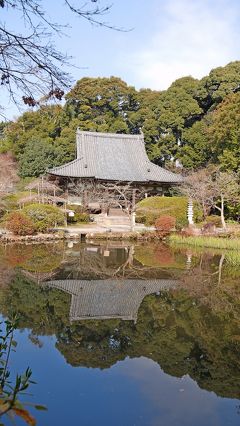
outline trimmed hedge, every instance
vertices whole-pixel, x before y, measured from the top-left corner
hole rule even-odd
[[[60,209],[56,207],[51,205],[39,204],[32,204],[25,207],[22,211],[25,214],[32,220],[38,232],[46,232],[50,228],[60,225],[64,225],[64,213]]]
[[[188,201],[187,197],[179,197],[175,196],[171,197],[155,196],[146,198],[138,203],[136,207],[136,221],[139,223],[143,223],[147,225],[154,225],[155,221],[161,216],[166,215],[172,216],[176,218],[176,225],[177,229],[181,229],[188,224],[187,217],[187,209]],[[200,208],[195,204],[194,209],[194,218],[196,222],[201,221],[202,219],[202,212]]]

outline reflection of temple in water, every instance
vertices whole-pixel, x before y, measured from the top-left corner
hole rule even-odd
[[[60,258],[59,264],[50,269],[48,256],[44,257],[45,263],[41,264],[37,263],[37,268],[30,264],[31,270],[22,269],[22,273],[32,281],[44,287],[57,289],[71,295],[70,321],[89,319],[105,319],[116,318],[136,321],[139,308],[145,296],[156,293],[176,287],[177,281],[173,279],[176,275],[170,270],[159,269],[157,261],[152,268],[135,259],[135,246],[124,242],[117,243],[91,244],[86,245],[76,244],[71,249],[65,248]],[[158,255],[162,253],[158,245]],[[166,247],[163,254],[166,258]]]
[[[44,281],[49,280],[55,276],[57,272],[58,271],[44,272],[36,272],[32,271],[22,270],[22,274],[34,282],[39,284]]]
[[[130,280],[118,279],[108,279],[106,280],[60,280],[45,282],[48,287],[60,289],[72,295],[70,310],[70,320],[97,319],[104,319],[119,318],[125,320],[137,320],[138,310],[145,296],[156,293],[176,287],[178,281],[161,279],[145,280],[134,279]]]

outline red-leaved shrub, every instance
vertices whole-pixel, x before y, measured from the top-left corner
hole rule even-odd
[[[7,217],[5,223],[6,228],[10,231],[14,233],[13,234],[22,236],[31,235],[35,233],[35,227],[31,219],[21,212],[11,212]]]
[[[162,238],[166,237],[175,227],[176,223],[176,218],[172,216],[166,216],[168,215],[164,216],[160,216],[155,222],[155,225],[156,231],[159,237]]]

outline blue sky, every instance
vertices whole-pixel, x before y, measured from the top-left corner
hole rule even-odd
[[[92,26],[68,12],[60,0],[43,1],[49,14],[54,20],[60,23],[67,23],[72,27],[66,31],[67,36],[56,40],[57,46],[63,51],[73,56],[73,63],[82,69],[71,69],[74,81],[84,76],[118,76],[137,88],[148,87],[158,90],[167,88],[175,79],[185,75],[191,75],[199,79],[215,67],[224,65],[233,60],[239,60],[240,25],[240,2],[235,0],[113,0],[113,6],[110,12],[105,18],[110,23],[127,28],[134,28],[129,32],[118,32]],[[19,22],[14,22],[14,30],[21,26]],[[101,0],[101,5],[106,5],[108,0]],[[8,113],[12,114],[14,110],[10,105]]]

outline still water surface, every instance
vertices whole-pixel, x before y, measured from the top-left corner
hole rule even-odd
[[[34,412],[40,426],[67,425],[92,426],[159,426],[194,426],[240,425],[240,268],[231,266],[227,253],[174,248],[163,245],[149,244],[109,243],[69,244],[61,243],[38,245],[14,245],[0,246],[0,313],[5,318],[16,312],[20,318],[19,327],[14,338],[18,341],[17,351],[11,356],[11,368],[13,373],[25,371],[27,365],[31,367],[36,384],[31,387],[32,395],[26,399],[48,406],[48,412]]]

